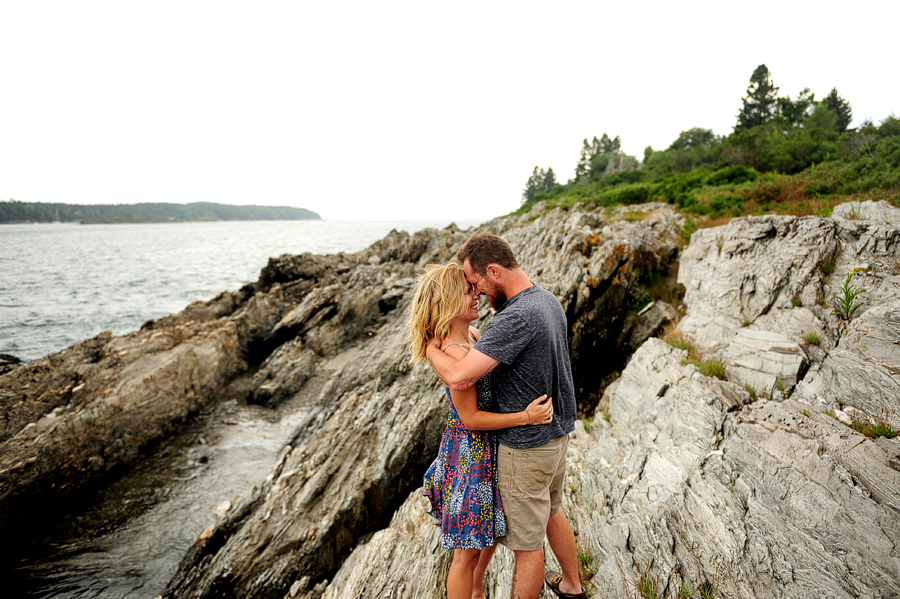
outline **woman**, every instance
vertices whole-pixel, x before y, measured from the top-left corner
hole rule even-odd
[[[486,569],[496,547],[494,538],[506,535],[506,525],[496,481],[496,437],[487,431],[516,426],[546,424],[552,420],[552,404],[545,395],[533,401],[523,412],[502,414],[486,411],[491,405],[490,373],[466,390],[447,390],[450,407],[449,421],[442,438],[439,454],[424,477],[424,493],[431,503],[431,514],[440,527],[442,547],[455,550],[447,581],[448,599],[484,599],[483,580]],[[466,281],[461,266],[452,263],[445,266],[429,265],[420,280],[411,306],[409,321],[411,361],[417,362],[424,358],[428,341],[434,337],[440,338],[443,352],[461,360],[479,337],[478,330],[469,324],[479,316],[477,295]]]

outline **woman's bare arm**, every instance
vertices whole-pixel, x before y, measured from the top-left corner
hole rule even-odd
[[[466,427],[471,430],[493,430],[528,425],[547,424],[551,422],[553,416],[552,401],[544,395],[532,401],[524,411],[512,413],[498,413],[486,411],[479,409],[477,403],[477,395],[475,386],[462,389],[451,388],[451,397],[458,414]],[[457,360],[462,359],[467,353],[465,349],[456,346],[446,348],[443,353],[452,359]]]

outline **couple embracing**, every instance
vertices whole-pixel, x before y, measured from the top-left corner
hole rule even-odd
[[[426,357],[447,387],[451,413],[438,456],[425,476],[424,491],[431,503],[431,513],[441,530],[442,547],[455,550],[446,586],[449,599],[482,599],[484,574],[498,541],[515,552],[516,566],[512,581],[512,599],[537,599],[544,582],[560,598],[587,599],[579,582],[574,534],[566,516],[560,509],[565,475],[568,435],[574,428],[576,405],[568,348],[566,316],[556,296],[534,284],[519,266],[507,241],[489,232],[477,231],[456,254],[461,265],[429,266],[421,278],[412,303],[409,322],[413,362]],[[470,323],[478,317],[478,298],[486,294],[496,312],[482,338]],[[545,572],[543,546],[545,534],[563,573]]]

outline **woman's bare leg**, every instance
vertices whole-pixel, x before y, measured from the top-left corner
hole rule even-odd
[[[448,599],[471,599],[472,595],[473,573],[479,560],[480,549],[455,549],[452,563],[448,574],[447,583],[447,587]]]
[[[473,585],[471,599],[485,599],[484,590],[484,576],[497,545],[495,541],[495,545],[487,547],[481,550],[479,558],[473,573]]]

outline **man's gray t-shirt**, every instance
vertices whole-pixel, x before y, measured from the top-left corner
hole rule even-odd
[[[552,424],[513,427],[496,431],[500,443],[508,447],[521,449],[539,446],[573,431],[577,409],[568,348],[566,316],[557,298],[551,293],[536,285],[518,293],[507,301],[495,314],[487,329],[475,346],[478,351],[500,362],[493,371],[493,391],[502,413],[523,411],[531,401],[544,394],[553,396],[554,418]]]

